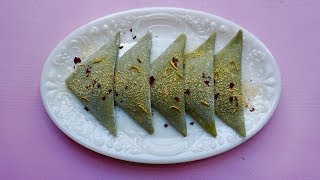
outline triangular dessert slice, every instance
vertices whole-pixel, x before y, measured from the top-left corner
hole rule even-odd
[[[241,72],[242,51],[243,43],[243,34],[241,29],[235,36],[215,57],[214,63],[215,95],[215,111],[218,116],[230,127],[234,129],[237,133],[244,137],[246,136],[245,126],[244,121],[244,114],[243,107],[244,103],[242,95]]]
[[[184,53],[186,38],[185,34],[181,34],[155,61],[152,65],[151,72],[150,80],[151,92],[151,98],[153,106],[180,132],[183,136],[187,136],[187,131],[185,117],[185,110],[184,87],[184,72],[183,68],[184,64]]]
[[[215,126],[214,117],[214,69],[214,53],[215,39],[216,35],[212,34],[207,40],[194,51],[190,53],[186,54],[185,65],[185,92],[186,110],[202,127],[206,131],[213,136],[217,135]]]
[[[147,33],[138,43],[131,48],[116,62],[115,79],[115,99],[117,104],[122,108],[141,126],[150,134],[153,134],[154,130],[151,118],[151,111],[150,88],[149,82],[150,72],[150,58],[151,42],[152,38],[151,33]]]
[[[113,94],[114,76],[114,72],[115,62],[117,58],[118,54],[119,44],[119,38],[120,34],[118,32],[115,37],[113,37],[111,41],[101,47],[84,61],[83,63],[78,65],[75,71],[67,78],[65,82],[68,87],[77,97],[84,105],[86,110],[90,112],[94,116],[107,128],[112,135],[116,135],[116,123],[114,117],[114,98]]]

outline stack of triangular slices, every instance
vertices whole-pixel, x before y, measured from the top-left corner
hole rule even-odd
[[[241,74],[241,66],[243,39],[243,34],[241,29],[226,46],[218,53],[214,54],[216,34],[214,33],[193,52],[185,53],[186,36],[182,33],[151,65],[150,56],[152,41],[152,36],[150,32],[143,37],[118,60],[118,56],[120,33],[116,34],[113,39],[99,49],[81,63],[81,58],[75,58],[76,68],[66,80],[66,85],[84,105],[86,110],[102,123],[112,135],[117,136],[116,120],[114,114],[114,104],[119,105],[124,110],[142,127],[150,134],[154,134],[151,109],[152,104],[183,136],[187,136],[187,130],[185,116],[185,112],[189,113],[201,126],[205,131],[215,137],[217,133],[214,120],[215,113],[230,127],[242,136],[246,136],[243,110],[245,103],[242,93]]]

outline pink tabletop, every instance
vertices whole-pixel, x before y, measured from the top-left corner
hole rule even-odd
[[[105,1],[99,0],[80,3],[76,0],[65,1],[61,0],[49,1],[34,0],[14,1],[5,0],[0,2],[0,22],[1,26],[0,35],[0,117],[1,121],[0,132],[0,179],[148,179],[152,178],[163,179],[320,179],[320,141],[319,137],[320,119],[320,97],[319,72],[320,64],[319,53],[320,11],[319,0],[232,0],[217,1],[201,0],[193,1],[163,0]],[[279,64],[282,75],[282,94],[278,108],[268,124],[253,138],[236,148],[218,156],[195,162],[172,165],[148,165],[125,162],[100,155],[85,148],[71,140],[56,127],[47,114],[42,104],[39,89],[40,74],[45,61],[48,55],[58,42],[77,27],[99,17],[123,10],[153,6],[168,6],[190,8],[205,11],[231,20],[245,27],[263,41],[273,54]]]

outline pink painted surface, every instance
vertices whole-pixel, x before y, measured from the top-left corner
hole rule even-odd
[[[320,33],[320,2],[316,0],[237,0],[213,1],[205,0],[191,1],[163,0],[105,1],[99,0],[80,3],[74,0],[66,1],[59,0],[53,1],[28,0],[20,1],[13,1],[5,0],[0,2],[0,120],[0,179],[148,179],[152,178],[165,179],[300,179],[320,179],[320,142],[319,138],[320,116],[319,70],[320,66],[319,51]],[[85,148],[74,142],[62,133],[53,123],[48,116],[42,104],[39,89],[40,74],[44,63],[48,55],[60,40],[76,28],[96,18],[122,10],[154,6],[166,6],[190,8],[207,12],[229,19],[243,26],[262,40],[273,54],[279,64],[282,75],[282,94],[278,108],[268,124],[257,135],[237,148],[218,156],[199,161],[174,165],[148,165],[124,162],[100,155]]]

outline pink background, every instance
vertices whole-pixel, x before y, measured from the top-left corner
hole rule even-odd
[[[0,122],[0,179],[148,179],[152,178],[167,179],[320,179],[320,141],[319,137],[320,119],[319,69],[320,65],[319,53],[320,31],[320,10],[319,1],[313,0],[229,0],[219,1],[199,0],[195,1],[159,0],[152,1],[138,0],[131,1],[119,0],[106,1],[102,0],[81,2],[76,0],[70,1],[57,0],[53,1],[31,0],[17,1],[1,0],[0,5]],[[72,141],[59,130],[49,118],[42,104],[39,89],[40,73],[48,55],[58,42],[77,27],[102,16],[128,9],[153,6],[168,6],[190,8],[205,11],[231,20],[243,26],[261,39],[271,51],[278,62],[282,75],[282,94],[278,108],[268,124],[254,137],[240,146],[230,151],[214,157],[199,161],[174,165],[148,165],[125,162],[100,155],[85,148]]]

